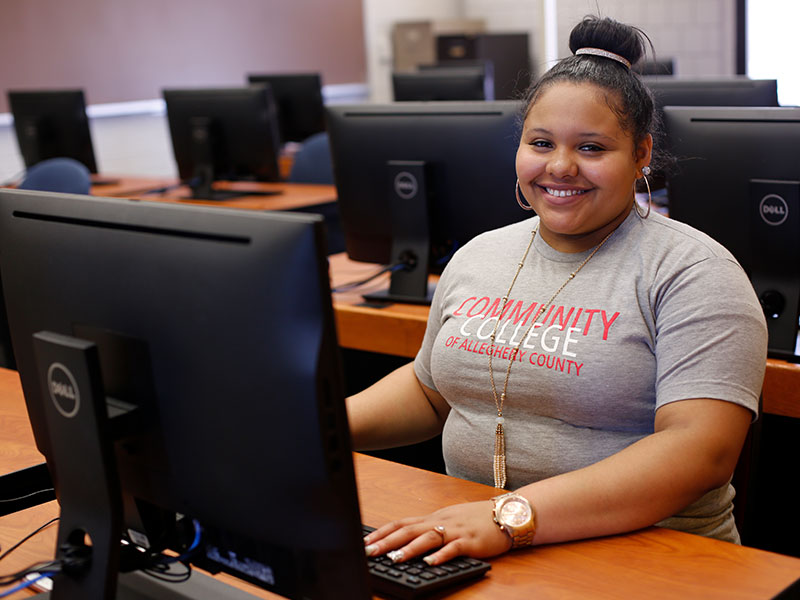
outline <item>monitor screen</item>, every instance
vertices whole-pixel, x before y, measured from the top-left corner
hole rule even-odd
[[[478,234],[528,217],[514,199],[515,159],[521,124],[522,103],[514,101],[465,101],[461,102],[414,102],[387,104],[334,105],[327,108],[327,117],[340,216],[347,253],[352,260],[400,265],[392,274],[392,297],[411,302],[425,302],[428,298],[427,279],[429,272],[440,271],[453,252],[461,245]]]
[[[294,74],[254,74],[248,75],[249,84],[269,84],[277,105],[280,137],[282,143],[293,142],[302,142],[312,135],[325,130],[324,109],[322,91],[321,76],[316,73],[298,73]]]
[[[62,510],[59,540],[76,544],[69,525],[91,530],[75,518],[85,512],[83,489],[108,489],[110,506],[122,498],[124,518],[112,538],[157,551],[163,546],[178,549],[186,540],[179,525],[192,518],[202,535],[188,561],[207,569],[224,571],[285,596],[296,598],[368,598],[366,567],[323,239],[322,218],[317,215],[237,210],[2,189],[0,193],[0,268],[18,369],[37,446],[47,459]],[[33,335],[43,331],[95,345],[101,379],[99,390],[80,385],[82,364],[57,345],[43,350]],[[111,448],[98,454],[117,471],[120,493],[95,468],[78,439]],[[91,416],[91,396],[100,396],[100,414],[109,412],[108,430],[74,434],[74,424]],[[89,532],[98,548],[102,537],[93,529]],[[57,575],[55,584],[71,578]],[[114,597],[88,594],[70,597]]]
[[[769,331],[769,349],[773,356],[791,357],[795,356],[798,328],[798,304],[800,300],[800,161],[796,152],[800,141],[800,107],[665,107],[665,126],[677,164],[667,181],[670,217],[683,221],[709,234],[732,252],[748,273],[765,310]]]
[[[279,177],[278,163],[280,150],[275,103],[268,86],[250,86],[238,88],[187,89],[163,89],[172,144],[180,178],[191,186],[193,198],[221,199],[223,195],[212,188],[213,181],[230,180],[278,181]]]
[[[493,81],[488,77],[486,67],[481,64],[471,66],[447,66],[427,67],[415,72],[393,72],[392,77],[394,101],[437,101],[460,100],[494,100],[494,90]]]
[[[8,98],[20,151],[26,167],[30,167],[37,163],[47,159],[62,157],[72,158],[84,164],[91,173],[97,173],[97,169],[83,91],[79,90],[68,90],[8,91]]]

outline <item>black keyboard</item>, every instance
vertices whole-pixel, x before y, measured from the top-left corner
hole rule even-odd
[[[490,568],[490,563],[481,560],[467,557],[459,557],[438,565],[432,566],[417,558],[397,564],[385,556],[367,557],[370,582],[374,593],[404,600],[416,599],[434,591],[453,586],[468,580],[482,577]],[[363,526],[364,535],[376,529],[368,526]]]

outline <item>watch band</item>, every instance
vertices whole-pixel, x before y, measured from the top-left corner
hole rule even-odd
[[[512,549],[529,546],[533,544],[535,534],[535,530],[532,528],[523,533],[519,535],[512,535]]]
[[[499,527],[503,531],[511,538],[513,549],[532,545],[536,531],[535,522],[535,510],[526,498],[513,492],[510,492],[505,494],[492,498],[494,504],[493,509],[493,520]],[[500,508],[504,505],[506,501],[511,499],[524,504],[528,509],[530,516],[527,521],[517,526],[513,526],[502,522],[498,514]]]

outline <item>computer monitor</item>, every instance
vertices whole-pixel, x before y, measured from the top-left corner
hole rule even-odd
[[[777,81],[773,79],[751,79],[745,76],[739,76],[708,78],[692,78],[656,75],[644,77],[643,81],[653,92],[656,104],[659,109],[668,106],[778,106],[777,89]]]
[[[61,157],[72,158],[84,164],[91,173],[97,173],[97,169],[83,91],[79,89],[67,90],[8,90],[8,100],[14,120],[14,126],[19,147],[25,166],[29,168],[35,164],[47,159]]]
[[[460,100],[494,100],[494,87],[493,80],[488,76],[486,65],[477,65],[459,66],[429,66],[414,72],[392,72],[393,96],[395,101],[437,101]]]
[[[677,163],[667,182],[670,217],[683,221],[709,234],[732,252],[749,275],[766,314],[769,332],[769,350],[772,356],[794,358],[798,331],[798,306],[800,302],[800,159],[796,150],[800,144],[800,107],[665,107],[665,125]]]
[[[249,86],[234,88],[186,89],[164,89],[162,93],[165,101],[172,144],[180,178],[190,185],[193,197],[205,199],[224,199],[230,195],[213,189],[212,182],[222,180],[242,180],[275,181],[280,179],[278,162],[280,150],[275,102],[268,86]]]
[[[441,270],[455,249],[480,233],[529,217],[518,205],[514,197],[515,159],[521,125],[522,104],[515,101],[466,101],[462,102],[411,102],[387,104],[331,105],[326,110],[340,215],[347,253],[352,260],[395,264],[388,299],[409,302],[429,302],[428,273]]]
[[[0,267],[17,364],[36,443],[50,466],[61,507],[59,559],[84,557],[82,530],[89,531],[95,549],[91,567],[113,569],[117,552],[121,569],[140,566],[145,554],[118,549],[120,535],[135,547],[180,548],[200,530],[200,542],[186,560],[211,571],[222,570],[290,598],[369,599],[364,551],[323,240],[322,218],[317,215],[239,210],[0,189]],[[113,597],[82,588],[92,577],[79,571],[74,577],[56,574],[55,585],[75,591],[71,598]],[[191,595],[179,596],[228,598],[221,594]],[[180,533],[188,519],[188,537]]]
[[[664,76],[647,76],[642,79],[653,93],[657,117],[661,123],[664,119],[664,106],[778,106],[776,80],[754,80],[743,76],[695,78]],[[660,170],[654,172],[650,179],[651,187],[662,190],[665,186],[666,173]],[[665,137],[661,142],[667,148],[670,143],[666,130]]]
[[[277,105],[279,129],[281,142],[302,142],[312,135],[325,130],[324,111],[321,77],[318,73],[292,73],[290,74],[249,74],[248,78],[249,84],[266,84],[270,86]]]

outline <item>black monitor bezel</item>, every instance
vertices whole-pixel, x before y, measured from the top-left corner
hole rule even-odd
[[[396,71],[392,73],[392,84],[394,102],[423,101],[466,101],[493,100],[493,82],[487,75],[487,66],[480,64],[475,65],[429,66],[413,72],[406,72]]]
[[[352,260],[387,264],[391,259],[391,222],[385,197],[390,188],[389,182],[376,180],[376,164],[385,165],[387,160],[421,160],[450,169],[445,177],[458,178],[458,189],[468,189],[475,197],[471,206],[468,193],[463,196],[441,193],[433,201],[432,226],[440,230],[433,241],[441,247],[446,240],[437,237],[459,237],[458,242],[464,243],[479,233],[530,215],[521,211],[514,200],[515,158],[522,121],[522,102],[504,100],[488,102],[413,102],[378,104],[346,104],[329,106],[326,111],[338,194],[338,204],[346,239],[346,251]],[[492,143],[482,144],[484,135],[491,138],[495,145],[505,140],[505,153],[495,152]],[[480,194],[486,188],[495,192],[508,189],[502,199]],[[363,118],[367,130],[353,129],[353,120]],[[468,220],[466,228],[451,220],[452,214]],[[474,129],[475,121],[482,117],[487,118],[487,125]],[[375,121],[387,134],[377,135],[371,121]],[[400,145],[400,137],[406,140],[407,149]],[[448,129],[459,137],[443,135]]]
[[[248,180],[272,182],[280,180],[279,158],[280,150],[275,103],[268,86],[241,86],[220,88],[166,88],[162,90],[173,152],[180,179],[192,185],[199,178],[201,184],[222,180]],[[222,145],[212,143],[210,149],[213,158],[195,156],[199,148],[194,144],[193,121],[206,120],[211,128],[217,128]],[[205,172],[210,166],[212,173]]]
[[[14,121],[14,128],[24,165],[28,168],[44,160],[62,157],[72,158],[84,164],[93,175],[98,172],[83,89],[46,89],[44,90],[9,90],[7,94],[10,108]],[[32,140],[26,124],[27,119],[38,119],[40,127],[44,123],[54,137],[49,147],[39,147],[39,141]]]
[[[325,131],[324,100],[322,89],[322,79],[320,73],[272,73],[268,74],[252,73],[247,76],[250,85],[269,85],[277,105],[281,144],[285,144],[290,142],[301,143],[314,134]]]
[[[666,106],[753,106],[778,107],[777,79],[754,79],[744,76],[710,77],[652,76],[643,76],[643,81],[653,94],[657,110],[662,110]]]

